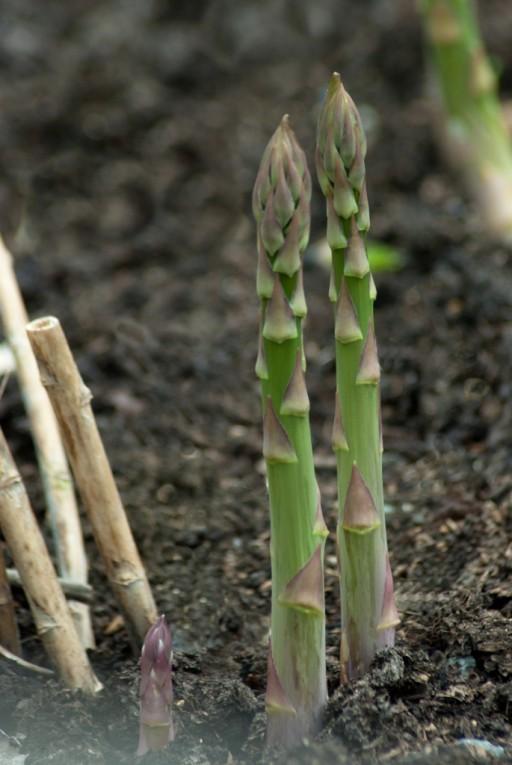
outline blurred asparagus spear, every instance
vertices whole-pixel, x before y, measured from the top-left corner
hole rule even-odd
[[[327,531],[323,520],[314,468],[309,420],[309,401],[305,383],[303,363],[302,319],[306,313],[301,257],[309,238],[311,181],[305,157],[285,116],[265,150],[254,187],[253,207],[258,233],[257,291],[261,302],[261,323],[256,371],[261,383],[263,411],[263,452],[266,462],[270,501],[272,586],[271,642],[269,651],[266,705],[268,717],[268,744],[288,747],[315,730],[326,699],[324,588],[323,577],[323,548]]]
[[[392,577],[387,554],[383,498],[379,388],[380,372],[374,326],[373,308],[376,292],[366,252],[365,235],[369,227],[369,212],[365,178],[366,141],[360,115],[336,72],[331,78],[318,123],[316,163],[318,178],[327,203],[327,238],[332,251],[332,269],[329,296],[335,304],[336,375],[337,386],[332,441],[337,458],[339,507],[340,511],[337,534],[342,612],[341,664],[343,681],[356,678],[367,670],[377,650],[394,643],[394,626],[399,622],[394,600]]]
[[[487,57],[480,34],[474,0],[421,0],[421,8],[434,76],[440,93],[444,112],[442,140],[446,153],[457,169],[461,170],[471,191],[476,199],[486,226],[493,234],[506,239],[512,239],[512,150],[507,129],[498,96],[496,77]]]

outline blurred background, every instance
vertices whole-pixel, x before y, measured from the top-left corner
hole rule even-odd
[[[330,71],[338,69],[363,114],[370,140],[368,167],[376,233],[397,239],[401,233],[391,213],[379,214],[383,206],[415,208],[409,228],[421,228],[424,242],[430,234],[429,212],[422,200],[436,201],[441,192],[424,91],[425,80],[421,30],[415,4],[407,0],[367,0],[355,3],[321,0],[313,6],[302,0],[152,2],[57,2],[36,3],[29,0],[4,0],[0,9],[2,73],[0,143],[3,183],[12,181],[25,203],[22,252],[51,251],[55,257],[67,262],[78,238],[83,256],[73,267],[90,274],[103,263],[130,257],[170,259],[217,248],[229,225],[234,231],[248,213],[248,198],[263,146],[283,113],[288,112],[306,149],[312,150],[317,112]],[[512,14],[505,0],[486,0],[482,21],[506,91],[511,79],[509,47]],[[421,234],[405,231],[417,244]]]

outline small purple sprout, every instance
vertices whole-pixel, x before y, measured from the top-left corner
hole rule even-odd
[[[150,751],[163,750],[175,737],[171,707],[173,695],[172,686],[172,653],[171,634],[164,615],[161,615],[152,627],[148,630],[143,645],[140,662],[141,677],[140,682],[140,734],[137,755],[141,756]]]

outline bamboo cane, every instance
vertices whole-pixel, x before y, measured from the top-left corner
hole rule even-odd
[[[92,603],[94,592],[90,585],[58,577],[59,584],[65,596],[74,600],[85,603]],[[22,588],[23,586],[19,572],[13,568],[7,568],[6,571],[8,584],[13,588]]]
[[[50,676],[54,674],[54,670],[39,666],[27,661],[0,645],[0,656],[7,660],[8,660],[23,668],[39,674]]]
[[[12,264],[12,258],[0,235],[0,315],[6,338],[15,358],[16,370],[36,449],[50,522],[55,543],[58,568],[63,577],[87,583],[87,563],[81,531],[79,515],[70,474],[55,417],[46,392],[41,384],[36,362],[25,331],[28,318]],[[88,605],[71,600],[69,604],[81,641],[85,648],[94,648],[94,637]]]
[[[27,333],[38,363],[42,382],[47,390],[58,420],[63,440],[83,503],[90,520],[94,536],[105,565],[107,577],[125,617],[134,642],[140,646],[148,630],[154,623],[158,616],[146,574],[138,553],[93,414],[90,403],[92,396],[82,381],[59,321],[53,317],[45,317],[27,324]]]
[[[68,687],[92,694],[101,689],[101,685],[92,671],[85,650],[81,644],[65,599],[57,580],[56,574],[34,515],[25,489],[4,437],[0,429],[0,525],[13,559],[21,577],[39,635],[51,660],[55,665],[62,680]]]
[[[2,547],[0,545],[0,644],[17,656],[21,656],[22,652],[16,620],[14,605],[7,575]]]

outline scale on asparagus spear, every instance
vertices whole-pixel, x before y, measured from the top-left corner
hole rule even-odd
[[[324,588],[323,575],[323,550],[327,530],[323,519],[314,468],[309,419],[309,401],[304,378],[305,364],[301,324],[306,311],[304,295],[301,257],[309,238],[311,181],[305,157],[285,116],[265,150],[254,188],[253,207],[258,233],[257,291],[261,302],[260,337],[256,371],[261,383],[263,415],[263,452],[267,468],[271,524],[272,606],[266,702],[269,744],[287,746],[298,743],[302,737],[315,731],[326,699]]]
[[[355,679],[366,672],[377,650],[392,645],[398,617],[394,599],[392,576],[387,553],[382,480],[382,447],[379,386],[380,374],[373,314],[376,291],[366,254],[365,235],[369,227],[369,212],[365,176],[366,139],[358,111],[336,72],[331,78],[318,123],[316,162],[318,178],[327,203],[327,238],[332,251],[332,269],[329,296],[335,305],[336,393],[332,434],[332,445],[337,458],[339,517],[337,536],[342,622],[341,647],[340,651],[342,680]]]

